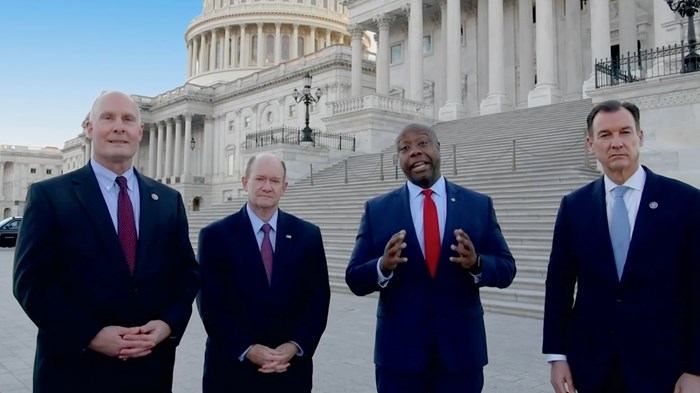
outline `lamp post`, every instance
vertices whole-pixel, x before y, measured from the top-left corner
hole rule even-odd
[[[315,96],[311,94],[311,88],[312,76],[307,72],[304,78],[304,86],[301,93],[295,88],[292,95],[297,103],[303,102],[306,108],[305,117],[305,127],[302,131],[303,135],[301,142],[313,142],[312,130],[309,126],[309,106],[313,103],[317,103],[323,94],[322,90],[319,88],[316,89]]]
[[[700,55],[695,51],[697,43],[694,25],[694,16],[700,7],[700,0],[666,0],[667,4],[673,12],[677,12],[682,17],[688,17],[688,43],[689,53],[684,57],[683,64],[684,62],[683,72],[694,72],[700,70]]]
[[[192,137],[189,143],[190,149],[193,151],[195,148],[196,142],[194,138],[195,137]]]

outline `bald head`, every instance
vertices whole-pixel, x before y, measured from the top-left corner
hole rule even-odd
[[[132,97],[122,92],[116,91],[105,91],[95,100],[91,108],[89,115],[89,121],[94,123],[95,121],[102,111],[103,102],[108,99],[112,99],[115,97],[126,100],[133,105],[133,112],[136,116],[136,122],[139,123],[141,122],[140,115],[140,109],[137,104]]]
[[[250,177],[253,166],[256,161],[263,161],[268,162],[274,165],[281,165],[283,175],[282,180],[286,180],[286,165],[283,160],[282,160],[273,154],[269,153],[264,153],[250,157],[246,165],[245,172],[245,177]]]

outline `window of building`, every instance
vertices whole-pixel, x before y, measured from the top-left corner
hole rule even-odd
[[[228,131],[231,132],[235,131],[235,122],[234,120],[230,120],[228,123]]]
[[[281,60],[284,61],[288,61],[290,58],[290,40],[289,35],[283,35],[281,41]]]
[[[36,168],[30,168],[30,173],[35,174],[36,172]]]
[[[399,64],[403,62],[403,52],[402,43],[398,43],[391,46],[391,65]]]
[[[266,50],[265,63],[266,65],[270,65],[274,63],[274,53],[275,49],[274,44],[274,37],[272,34],[268,34],[265,38]]]
[[[310,0],[310,4],[315,6],[317,4],[316,0]]]
[[[271,124],[274,120],[274,116],[272,112],[273,111],[268,111],[265,116],[265,119],[268,125]]]
[[[433,54],[433,50],[432,39],[431,35],[425,35],[423,38],[423,52],[424,56],[428,56]]]
[[[250,116],[245,116],[243,120],[244,126],[245,129],[250,128],[251,123],[251,119]]]
[[[328,6],[328,0],[323,0],[323,8],[326,8],[327,10]]]
[[[288,116],[289,118],[293,118],[296,117],[296,104],[291,104],[288,109]]]
[[[464,24],[461,24],[460,29],[460,41],[462,46],[464,46],[466,43],[466,37],[465,33]]]
[[[305,52],[304,49],[304,38],[302,37],[298,37],[298,50],[297,57],[303,57]]]
[[[234,174],[235,154],[233,153],[229,153],[227,159],[227,172],[228,176],[233,176]]]
[[[47,175],[51,175],[52,173],[52,169],[46,169],[46,173]]]

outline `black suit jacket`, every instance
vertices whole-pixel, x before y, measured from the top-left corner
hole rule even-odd
[[[684,183],[658,175],[645,168],[647,176],[622,277],[618,280],[607,223],[604,183],[602,177],[563,198],[556,222],[546,284],[543,352],[567,355],[574,383],[583,392],[598,389],[616,358],[630,392],[670,393],[682,372],[700,374],[700,260],[698,256],[700,241],[700,191]]]
[[[312,379],[312,358],[327,323],[330,295],[326,258],[319,227],[280,210],[278,216],[272,278],[269,284],[251,222],[244,206],[239,212],[211,224],[201,230],[199,238],[199,260],[202,271],[202,287],[198,304],[201,317],[208,334],[204,370],[204,392],[310,392]],[[252,344],[261,344],[274,348],[290,340],[296,343],[303,349],[303,356],[294,356],[287,372],[280,374],[261,374],[247,358],[240,362],[239,358]]]
[[[368,201],[360,225],[354,249],[346,273],[346,281],[353,293],[362,296],[379,290],[379,298],[374,359],[376,365],[403,372],[427,372],[433,352],[437,352],[440,362],[451,372],[479,371],[487,362],[486,337],[479,288],[483,286],[508,287],[516,274],[516,266],[497,222],[491,198],[446,181],[447,203],[447,215],[436,277],[431,279],[411,218],[408,189],[405,185],[396,190]],[[449,247],[457,242],[453,231],[458,228],[464,229],[482,258],[482,279],[477,285],[472,275],[460,265],[450,262],[449,257],[456,255]],[[407,246],[400,255],[408,258],[408,262],[397,267],[386,287],[382,288],[378,283],[377,263],[392,235],[403,229],[406,230],[405,242]]]
[[[26,313],[38,327],[38,333],[34,371],[34,392],[169,392],[171,388],[175,349],[190,318],[192,303],[198,289],[198,268],[188,236],[188,225],[180,193],[137,173],[140,195],[139,239],[136,265],[133,277],[129,272],[115,229],[93,170],[88,164],[79,170],[31,185],[16,249],[14,271],[14,294]],[[124,361],[104,356],[87,348],[88,344],[103,327],[113,325],[133,327],[156,319],[164,320],[172,328],[172,337],[162,342],[146,357]]]

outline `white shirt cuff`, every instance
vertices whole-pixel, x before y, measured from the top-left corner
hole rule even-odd
[[[381,262],[382,258],[380,257],[377,263],[378,285],[382,288],[386,287],[393,276],[393,272],[389,272],[391,273],[387,276],[384,276],[381,270]]]
[[[558,354],[545,354],[547,362],[550,363],[551,363],[555,361],[567,361],[567,359],[566,355]]]

